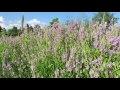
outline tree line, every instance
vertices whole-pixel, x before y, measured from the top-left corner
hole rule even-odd
[[[92,19],[93,22],[99,22],[99,24],[103,22],[102,21],[106,22],[108,27],[112,24],[118,23],[117,22],[119,18],[115,17],[113,13],[107,12],[99,12],[95,14]],[[21,23],[21,27],[19,30],[18,28],[14,26],[13,28],[6,30],[4,27],[3,29],[0,25],[0,36],[4,35],[11,36],[17,36],[21,34],[23,31],[24,33],[24,26],[23,28],[24,24],[24,14],[22,17]],[[38,28],[41,29],[40,25],[35,25],[35,27],[33,27],[28,24],[27,25],[27,32],[30,33],[28,32],[33,32],[34,28]],[[55,18],[50,22],[50,26],[52,26],[55,22],[59,23],[59,18]],[[89,21],[87,20],[85,22],[87,25]],[[67,25],[67,22],[66,23]]]

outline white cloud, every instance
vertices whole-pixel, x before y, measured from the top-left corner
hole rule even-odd
[[[13,28],[15,26],[18,28],[22,27],[21,26],[20,20],[16,21],[8,21],[5,26],[7,27],[5,27],[6,29]]]
[[[32,19],[32,20],[26,22],[26,24],[28,24],[32,26],[33,27],[38,24],[39,25],[40,25],[42,29],[45,25],[46,25],[48,24],[44,22],[40,22],[40,21],[36,19]]]
[[[5,27],[4,20],[3,16],[0,16],[0,25],[1,27]]]
[[[13,27],[14,26],[18,27],[19,29],[21,26],[21,20],[15,20],[17,21],[13,20],[15,21],[10,20],[8,21],[4,21],[4,20],[3,16],[0,16],[0,26],[5,27],[8,31],[8,29]],[[25,21],[24,25],[26,28],[26,24],[28,24],[32,26],[33,27],[37,24],[39,24],[41,27],[42,29],[46,24],[47,26],[47,23],[39,21],[38,19],[33,19],[31,20]]]
[[[40,24],[40,21],[36,19],[31,19],[33,20],[27,21],[27,24],[31,25],[33,28],[36,24]]]
[[[41,27],[42,28],[47,25],[49,25],[47,23],[43,22],[42,21],[40,25]]]
[[[4,21],[4,20],[3,16],[0,16],[0,22],[3,23]]]

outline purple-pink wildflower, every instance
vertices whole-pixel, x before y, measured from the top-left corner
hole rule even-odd
[[[49,38],[51,34],[51,31],[49,30],[47,30],[46,33]]]
[[[63,59],[67,59],[68,55],[67,53],[63,53],[62,57]]]
[[[16,40],[14,39],[16,38],[12,38],[11,43],[13,45],[14,45]]]
[[[102,71],[104,71],[104,67],[102,65],[99,70]]]
[[[95,78],[98,78],[99,77],[99,73],[97,72],[95,72],[94,75]]]
[[[71,53],[75,53],[76,52],[76,48],[72,48]]]
[[[75,67],[75,72],[78,73],[79,69],[78,67]]]
[[[92,68],[89,72],[91,78],[93,78],[94,73],[95,73],[93,69]]]
[[[114,37],[110,38],[110,42],[113,42],[120,41],[120,36],[118,37]]]
[[[31,68],[31,70],[34,71],[35,69],[35,67],[32,63]]]
[[[106,49],[104,47],[100,47],[100,51],[102,52]]]
[[[57,52],[57,48],[53,48],[55,55]]]
[[[66,66],[67,70],[71,72],[76,66],[74,62],[71,60],[70,60],[66,62]]]
[[[98,42],[94,42],[93,44],[95,49],[96,48],[98,47]]]
[[[74,27],[75,26],[78,25],[79,21],[78,23],[78,20],[75,19],[73,22]]]
[[[107,24],[107,22],[104,23],[104,28],[106,28]]]
[[[38,33],[38,38],[41,39],[42,39],[42,35],[39,31]]]
[[[68,26],[68,30],[70,30],[70,32],[73,28],[74,27],[73,24],[69,24]]]
[[[58,23],[55,23],[51,26],[56,29],[58,27]]]
[[[59,33],[56,37],[55,35],[54,41],[56,42],[60,41],[61,37],[61,35]]]
[[[107,66],[110,68],[112,68],[113,64],[112,62],[109,62]]]
[[[55,71],[55,77],[58,77],[60,73],[60,71],[61,70],[57,69]]]

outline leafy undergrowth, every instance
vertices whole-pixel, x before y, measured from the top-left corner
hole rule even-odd
[[[119,36],[120,29],[119,29],[114,26],[115,30],[111,30],[112,26],[111,25],[109,30],[105,30],[104,22],[100,25],[96,24],[90,24],[89,28],[83,25],[85,24],[81,24],[76,21],[76,20],[71,23],[67,25],[56,23],[51,27],[49,28],[45,28],[40,31],[36,31],[28,33],[25,33],[20,36],[14,37],[3,37],[1,38],[2,40],[0,44],[0,64],[2,68],[0,68],[0,73],[1,73],[0,77],[5,78],[119,78],[120,76],[120,34]]]

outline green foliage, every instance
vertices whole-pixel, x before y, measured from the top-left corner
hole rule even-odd
[[[33,31],[33,27],[31,26],[29,27],[30,31],[34,32]]]
[[[29,24],[27,24],[27,31],[29,34],[30,29]]]
[[[55,18],[51,21],[53,22],[50,22],[50,25],[52,25],[56,22],[57,23],[59,23],[59,18]]]
[[[2,67],[3,55],[3,51],[8,47],[7,44],[3,43],[1,43],[0,46],[0,67]],[[0,78],[2,78],[2,68],[0,68]]]
[[[0,38],[2,35],[2,27],[0,25]]]
[[[110,42],[111,38],[113,38],[113,36],[119,36],[118,32],[119,32],[118,26],[113,28],[117,31],[113,31],[115,30],[109,32],[109,33],[103,35],[103,34],[100,35],[96,34],[96,30],[90,22],[86,20],[84,23],[78,23],[78,25],[80,25],[80,29],[75,29],[79,26],[75,25],[74,24],[76,23],[69,22],[71,26],[72,27],[70,27],[65,24],[58,24],[58,29],[49,29],[43,28],[43,32],[34,29],[32,26],[27,25],[27,29],[32,30],[35,32],[27,34],[25,32],[24,34],[18,37],[1,37],[0,48],[0,67],[2,67],[2,64],[4,60],[4,57],[6,56],[7,64],[7,68],[0,68],[0,74],[5,73],[5,75],[0,75],[0,77],[13,78],[43,78],[41,77],[48,78],[77,78],[75,77],[82,78],[93,78],[120,77],[119,72],[120,74],[120,63],[119,59],[120,57],[119,48],[117,45],[113,48],[115,49],[111,49],[113,43]],[[10,36],[11,36],[18,35],[14,33],[18,31],[19,30],[15,27],[11,28],[13,29],[8,30]],[[4,50],[8,51],[7,52],[7,55],[4,55]],[[108,72],[107,74],[105,73],[109,71],[113,72],[108,75]],[[111,50],[112,50],[112,53],[107,53]],[[106,42],[104,37],[106,37],[107,41]],[[116,39],[117,41],[119,37]],[[101,48],[103,48],[102,52]],[[115,74],[112,76],[110,75]],[[11,67],[9,65],[10,63]]]
[[[0,25],[0,37],[3,35],[7,35],[6,29],[1,27]]]
[[[31,32],[32,31],[33,33],[33,27],[28,24],[27,25],[27,33]]]
[[[2,27],[0,25],[0,32],[2,32]]]
[[[22,31],[23,30],[24,22],[24,14],[22,17],[21,26]]]
[[[7,35],[7,32],[5,28],[3,28],[3,35]]]
[[[16,29],[18,28],[14,26],[12,29],[8,29],[8,33],[7,31],[8,36],[17,36],[20,30],[18,29]]]
[[[89,28],[90,21],[87,19],[84,20],[84,24],[85,26],[83,27],[88,28]]]
[[[119,18],[115,17],[113,13],[107,12],[99,12],[97,13],[96,13],[94,17],[92,19],[93,21],[97,21],[101,23],[103,21],[107,22],[109,25],[111,21],[111,19],[113,24],[117,23],[118,19]]]
[[[67,25],[71,23],[72,21],[73,20],[68,20],[64,23]]]

